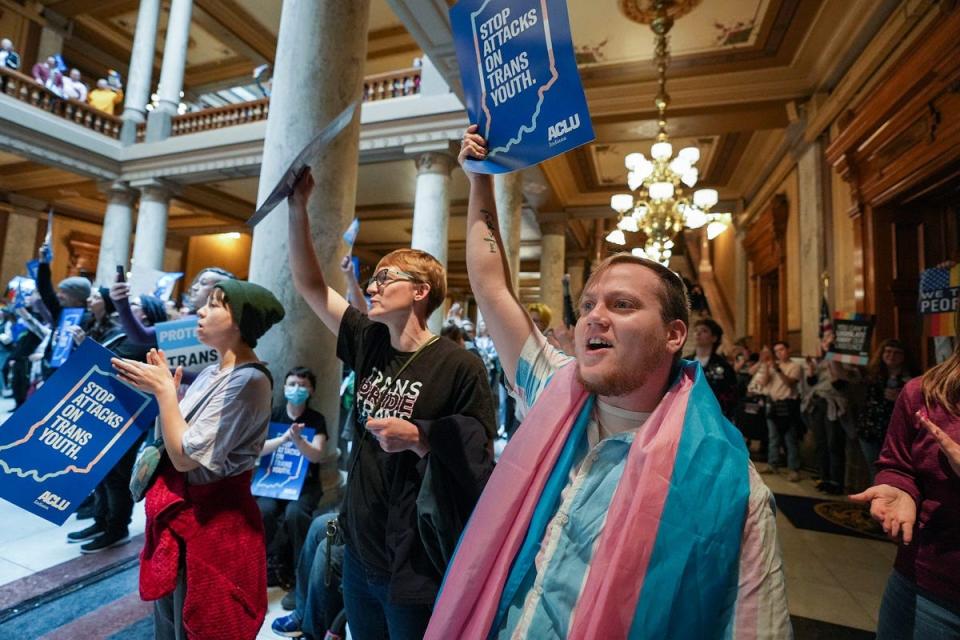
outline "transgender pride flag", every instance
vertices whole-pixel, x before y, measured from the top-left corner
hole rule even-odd
[[[960,307],[960,263],[950,267],[935,267],[922,272],[920,281],[919,304],[919,311],[926,319],[927,335],[935,337],[940,336],[954,336],[954,317]]]

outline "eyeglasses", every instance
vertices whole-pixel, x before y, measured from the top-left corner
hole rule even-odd
[[[395,270],[388,268],[383,268],[371,277],[366,286],[368,287],[375,285],[379,293],[390,283],[397,281],[403,281],[418,282],[419,280],[416,276],[402,271]]]

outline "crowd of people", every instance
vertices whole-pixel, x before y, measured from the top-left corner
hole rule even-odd
[[[710,315],[706,295],[657,262],[620,253],[596,265],[575,301],[565,278],[563,320],[542,304],[523,306],[513,293],[505,264],[491,176],[468,172],[467,271],[478,308],[475,324],[458,304],[451,308],[440,336],[429,330],[428,319],[446,300],[445,268],[427,252],[404,248],[383,256],[364,287],[348,256],[340,265],[348,284],[345,296],[330,287],[312,242],[307,211],[314,183],[308,170],[288,200],[290,268],[295,288],[333,336],[347,375],[332,383],[297,365],[284,374],[282,400],[273,404],[274,379],[254,350],[260,338],[285,316],[272,292],[213,267],[200,271],[177,314],[197,314],[199,340],[219,353],[219,361],[193,377],[169,366],[152,326],[170,316],[163,300],[132,295],[126,282],[93,284],[75,276],[52,285],[47,248],[42,249],[34,297],[15,312],[23,325],[6,366],[25,391],[50,375],[53,334],[64,308],[86,306],[86,314],[72,341],[95,340],[113,350],[118,377],[155,396],[161,413],[156,426],[108,475],[92,496],[93,525],[67,536],[90,554],[126,542],[133,503],[127,484],[141,477],[144,450],[155,448],[160,460],[145,475],[146,544],[141,556],[140,594],[154,603],[156,638],[256,638],[266,613],[268,583],[289,589],[281,604],[291,612],[271,624],[277,635],[318,640],[342,635],[345,619],[354,638],[728,637],[783,638],[792,636],[772,495],[749,456],[767,454],[761,472],[787,471],[788,481],[801,479],[803,432],[812,431],[820,490],[836,494],[855,489],[846,478],[848,442],[855,442],[869,464],[872,486],[851,498],[864,502],[900,547],[881,609],[878,638],[947,637],[960,633],[957,536],[960,532],[960,346],[948,360],[914,380],[903,343],[884,339],[863,370],[830,358],[834,335],[825,330],[818,354],[797,362],[782,340],[753,352],[742,338],[724,355],[724,329]],[[310,465],[303,491],[295,501],[253,497],[250,482],[260,459],[291,443]],[[346,482],[341,503],[325,509],[321,469],[332,428],[344,443]],[[319,384],[339,384],[342,400],[340,425],[308,406]],[[459,160],[485,157],[484,142],[473,126],[464,133]],[[290,425],[268,439],[269,422]]]
[[[119,71],[108,70],[106,76],[98,79],[92,91],[83,80],[80,69],[68,67],[59,53],[34,64],[31,70],[31,76],[36,83],[46,88],[59,98],[87,103],[96,109],[115,116],[123,101],[123,86]],[[19,72],[21,65],[21,57],[14,47],[14,43],[8,38],[2,38],[0,42],[0,67]]]

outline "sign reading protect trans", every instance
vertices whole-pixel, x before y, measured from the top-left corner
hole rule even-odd
[[[185,371],[197,372],[218,361],[218,355],[216,350],[201,343],[197,336],[197,315],[181,319],[157,324],[155,328],[158,345],[164,352],[168,362],[173,369],[181,365]]]
[[[528,167],[592,141],[595,137],[574,54],[565,0],[461,0],[449,10],[469,118],[488,142],[487,159],[467,161],[466,169],[480,173],[507,173]]]
[[[297,500],[303,488],[310,463],[302,454],[294,442],[283,442],[270,456],[262,456],[252,482],[251,493],[256,496],[290,500]],[[268,433],[268,439],[281,436],[289,429],[290,425],[270,422]],[[314,429],[304,428],[301,436],[308,441],[312,440],[315,434]]]
[[[0,497],[59,526],[72,514],[121,457],[153,423],[158,411],[153,397],[119,381],[110,363],[113,353],[89,339],[84,341],[70,357],[35,394],[0,426]]]

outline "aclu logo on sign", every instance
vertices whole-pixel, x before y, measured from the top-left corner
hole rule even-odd
[[[575,113],[567,118],[548,127],[548,142],[550,146],[560,143],[565,139],[566,135],[579,128],[581,124],[579,113]]]
[[[65,511],[70,506],[71,502],[50,491],[45,491],[34,501],[38,506],[47,507],[51,507],[60,511]]]

